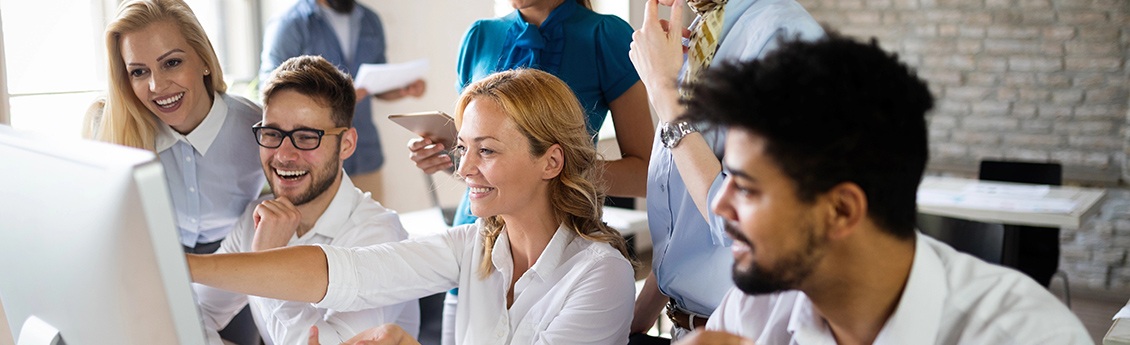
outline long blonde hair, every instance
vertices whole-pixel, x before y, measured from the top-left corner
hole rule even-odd
[[[136,0],[123,3],[119,6],[117,17],[108,25],[105,33],[108,70],[108,86],[104,111],[96,138],[103,141],[150,150],[154,150],[157,125],[156,118],[134,94],[121,52],[120,38],[123,34],[143,29],[150,24],[167,21],[175,24],[190,46],[210,70],[210,75],[203,76],[205,86],[210,97],[216,92],[223,93],[227,90],[222,70],[215,52],[204,30],[187,4],[180,0]]]
[[[564,162],[561,172],[551,180],[548,188],[555,218],[580,237],[591,241],[609,243],[630,260],[625,241],[619,232],[602,222],[602,206],[605,195],[594,182],[599,173],[597,169],[597,154],[586,128],[583,109],[569,87],[559,79],[548,73],[534,69],[518,69],[496,73],[468,86],[458,100],[455,112],[455,122],[460,126],[467,106],[474,99],[488,99],[499,105],[529,142],[531,154],[537,157],[543,156],[552,145],[558,144],[563,152]],[[480,276],[485,279],[492,271],[491,251],[505,224],[501,216],[495,215],[483,218],[483,260],[480,266]]]

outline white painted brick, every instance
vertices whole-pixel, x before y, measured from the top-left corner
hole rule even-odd
[[[1001,142],[1001,136],[999,133],[987,132],[982,132],[963,131],[951,133],[950,139],[954,142],[969,145],[995,145]]]
[[[1069,120],[1065,119],[1054,122],[1053,127],[1055,132],[1070,135],[1111,135],[1117,133],[1117,128],[1114,124],[1114,121],[1104,120]]]
[[[1101,103],[1125,104],[1128,96],[1128,92],[1126,88],[1120,87],[1107,87],[1109,88],[1095,89],[1088,89],[1085,93],[1085,101],[1090,104]]]
[[[1074,25],[1092,25],[1098,23],[1108,22],[1109,19],[1106,13],[1107,12],[1091,10],[1059,10],[1057,13],[1057,22],[1061,24]]]
[[[1021,146],[1031,148],[1053,148],[1063,143],[1063,139],[1059,136],[1040,134],[1009,133],[1001,136],[1001,143],[1007,146]]]
[[[972,113],[981,116],[999,116],[1008,115],[1010,108],[1010,102],[988,101],[974,102],[971,107],[972,109]]]
[[[1063,69],[1063,61],[1059,59],[1035,57],[1016,56],[1008,58],[1009,68],[1010,71],[1032,72],[1049,72],[1058,71]]]
[[[1066,69],[1073,71],[1106,72],[1115,72],[1120,70],[1122,62],[1121,59],[1115,57],[1105,58],[1085,58],[1069,57],[1071,56],[1065,58],[1064,64]]]
[[[1018,129],[1018,119],[995,117],[967,117],[962,120],[962,128],[969,130],[1004,131]]]
[[[1052,92],[1052,102],[1058,104],[1075,104],[1080,102],[1083,98],[1083,90],[1070,89],[1068,90],[1057,90]]]
[[[1058,41],[1065,41],[1074,37],[1075,33],[1075,28],[1071,26],[1064,26],[1057,24],[1056,25],[1043,27],[1042,32],[1042,36],[1045,40]]]
[[[1097,119],[1113,119],[1111,120],[1125,119],[1125,107],[1118,105],[1091,105],[1089,104],[1076,106],[1073,111],[1074,116],[1082,118]]]
[[[1037,115],[1042,118],[1069,118],[1072,113],[1072,108],[1069,106],[1060,105],[1044,104],[1037,104]]]
[[[1080,149],[1112,151],[1121,149],[1123,145],[1121,138],[1109,137],[1085,136],[1074,136],[1069,138],[1068,139],[1068,144],[1072,147]]]

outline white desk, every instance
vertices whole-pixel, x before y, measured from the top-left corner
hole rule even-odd
[[[1103,338],[1102,343],[1104,345],[1130,345],[1130,319],[1126,318],[1130,316],[1130,301],[1126,306],[1116,314],[1112,324]]]
[[[1078,228],[1084,220],[1098,210],[1098,204],[1105,195],[1105,189],[1038,185],[987,181],[971,179],[943,177],[924,177],[918,191],[918,210],[922,213],[993,223],[1047,227],[1063,227]]]
[[[433,207],[428,209],[400,214],[400,218],[410,238],[414,238],[439,233],[448,229],[438,208]],[[625,236],[648,232],[647,211],[636,210],[605,206],[603,220],[611,227],[619,231]]]

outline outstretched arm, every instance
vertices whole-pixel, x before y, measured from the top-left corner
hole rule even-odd
[[[187,260],[191,276],[194,282],[240,293],[278,299],[316,303],[322,300],[326,293],[328,285],[328,268],[326,256],[320,247],[313,246],[295,246],[258,252],[246,253],[202,255],[187,254]]]

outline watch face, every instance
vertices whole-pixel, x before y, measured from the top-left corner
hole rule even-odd
[[[675,126],[673,126],[669,123],[665,123],[662,127],[660,131],[660,139],[664,146],[668,148],[672,148],[678,141],[679,138]]]

